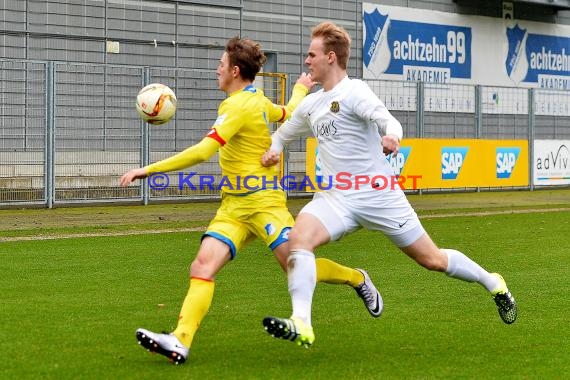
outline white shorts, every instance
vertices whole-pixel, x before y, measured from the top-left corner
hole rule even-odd
[[[402,191],[389,190],[391,191],[380,191],[368,192],[356,195],[352,194],[345,195],[339,192],[329,191],[315,193],[313,199],[299,212],[311,214],[319,219],[330,235],[331,241],[338,240],[345,235],[362,227],[371,230],[377,230],[382,232],[398,247],[408,247],[426,233],[416,213],[413,209]]]

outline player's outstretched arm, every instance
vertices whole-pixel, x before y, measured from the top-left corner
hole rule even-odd
[[[208,137],[214,134],[210,133],[197,144],[190,147],[185,150],[170,157],[147,166],[143,168],[133,169],[122,176],[120,180],[120,185],[125,187],[137,179],[146,178],[149,174],[160,172],[165,173],[171,171],[178,170],[193,166],[205,161],[214,155],[221,145],[218,140]]]
[[[145,178],[149,175],[148,174],[145,169],[146,168],[137,168],[129,171],[123,175],[120,179],[120,186],[124,187],[135,181],[137,179],[141,179]]]

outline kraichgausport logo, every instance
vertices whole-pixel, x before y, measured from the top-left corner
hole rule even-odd
[[[418,189],[418,180],[422,179],[422,175],[407,175],[359,174],[354,174],[347,172],[340,172],[335,175],[319,176],[312,178],[307,175],[296,177],[292,175],[286,175],[282,177],[274,176],[257,176],[253,175],[229,177],[225,176],[201,175],[195,172],[185,173],[181,172],[173,174],[171,178],[167,173],[157,172],[148,176],[147,181],[149,188],[155,191],[161,191],[174,186],[178,190],[207,190],[252,192],[262,190],[288,190],[313,191],[334,189],[344,191],[367,189],[383,190],[410,189]]]
[[[442,166],[441,171],[442,175],[442,179],[447,180],[452,180],[456,179],[466,158],[468,151],[469,147],[443,147],[441,151],[441,160]]]
[[[520,149],[519,147],[502,147],[496,149],[496,178],[501,179],[506,179],[510,178],[510,177],[519,157]]]

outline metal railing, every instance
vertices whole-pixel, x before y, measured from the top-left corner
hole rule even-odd
[[[0,206],[40,205],[51,208],[58,204],[75,203],[131,201],[146,203],[168,199],[216,199],[220,193],[216,190],[171,189],[159,191],[153,190],[144,182],[125,188],[118,187],[118,178],[129,169],[157,161],[200,141],[216,119],[218,105],[226,96],[218,87],[215,71],[120,65],[99,65],[80,63],[14,60],[0,60]],[[389,81],[367,81],[370,86],[403,124],[405,137],[517,139],[570,139],[570,92],[538,89],[505,88],[464,85],[450,85]],[[164,126],[149,126],[140,120],[133,104],[140,87],[153,82],[163,83],[176,90],[179,106],[175,118]],[[274,102],[284,104],[290,87],[287,74],[264,73],[255,82]],[[305,175],[305,140],[299,139],[288,147],[285,165],[285,175]],[[192,169],[201,174],[220,176],[217,157]]]

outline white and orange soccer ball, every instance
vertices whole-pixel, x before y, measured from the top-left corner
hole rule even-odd
[[[136,109],[142,119],[150,124],[159,125],[168,122],[175,114],[177,107],[177,99],[173,90],[169,87],[163,84],[157,83],[153,83],[142,88],[139,92],[136,99]]]

